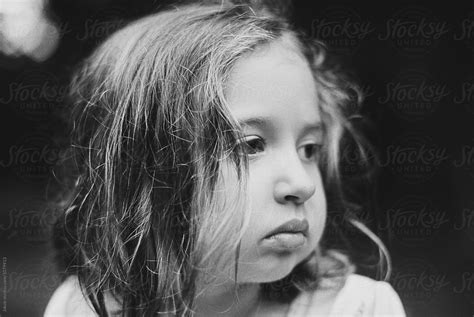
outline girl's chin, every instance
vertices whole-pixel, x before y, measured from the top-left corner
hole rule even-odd
[[[303,259],[299,257],[292,257],[284,258],[278,257],[276,258],[266,259],[259,261],[258,264],[247,265],[239,264],[238,275],[238,283],[268,283],[277,281],[282,279],[291,273],[297,264],[299,264]]]
[[[311,248],[305,248],[298,251],[299,252],[283,253],[276,252],[258,256],[258,260],[254,260],[242,258],[240,260],[237,269],[238,274],[237,279],[237,284],[254,283],[268,283],[280,280],[290,274],[297,265],[311,258],[313,253]],[[219,283],[225,284],[230,283],[235,283],[235,267],[234,263],[230,264],[228,262],[225,269],[213,270],[207,274]]]

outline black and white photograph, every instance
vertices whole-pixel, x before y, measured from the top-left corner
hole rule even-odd
[[[165,316],[216,317],[474,317],[474,0],[439,2],[433,1],[255,0],[0,0],[0,255],[2,259],[0,317]]]

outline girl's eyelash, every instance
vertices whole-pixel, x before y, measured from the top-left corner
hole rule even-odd
[[[306,151],[308,148],[309,146],[310,148],[310,159],[307,160],[311,160],[311,158],[312,158],[319,161],[320,153],[322,148],[322,144],[316,143],[311,143],[303,146],[301,147],[303,148],[305,152],[304,154],[305,158],[307,153]]]
[[[244,138],[238,143],[241,147],[242,153],[248,155],[255,155],[265,150],[266,143],[264,139],[258,136],[249,136]]]
[[[242,152],[242,154],[253,156],[265,151],[266,143],[264,139],[260,136],[252,135],[253,136],[248,136],[242,139],[239,143],[240,149]],[[322,144],[318,143],[308,143],[299,148],[303,150],[302,157],[308,161],[316,160],[317,161],[319,160]]]

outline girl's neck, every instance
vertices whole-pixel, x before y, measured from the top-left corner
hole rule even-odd
[[[232,286],[228,287],[224,286],[220,287],[214,287],[203,290],[197,297],[195,303],[196,317],[207,316],[211,317],[214,316],[251,316],[255,314],[259,307],[260,302],[260,285],[255,283],[251,284],[241,284],[236,287]]]

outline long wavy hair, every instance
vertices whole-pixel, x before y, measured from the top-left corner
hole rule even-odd
[[[118,313],[124,316],[138,316],[158,314],[192,315],[196,289],[196,280],[212,261],[219,259],[225,264],[230,260],[219,257],[233,249],[235,256],[232,260],[238,263],[239,243],[248,221],[245,195],[248,163],[238,146],[241,129],[228,110],[225,95],[225,85],[236,61],[263,45],[288,35],[306,59],[312,70],[318,94],[318,103],[324,126],[325,140],[320,163],[326,192],[335,191],[343,199],[340,183],[339,162],[341,141],[345,134],[360,139],[350,122],[355,106],[361,102],[361,93],[330,59],[323,44],[307,37],[297,30],[278,12],[257,2],[236,1],[219,4],[187,4],[161,11],[132,23],[115,33],[87,58],[75,74],[70,88],[72,135],[64,166],[68,172],[66,193],[63,200],[64,212],[56,224],[55,239],[65,273],[77,275],[82,290],[100,316],[107,316],[111,309],[106,304],[109,296],[120,304]],[[324,281],[332,281],[340,285],[355,268],[343,252],[321,246],[282,280],[263,285],[263,293],[269,298],[279,301],[290,301],[301,291],[321,287]],[[223,183],[220,173],[224,161],[231,163],[240,181],[233,198],[215,194]],[[382,243],[367,227],[353,217],[349,220],[378,244],[382,252],[386,253]]]

